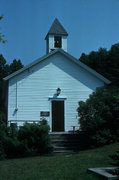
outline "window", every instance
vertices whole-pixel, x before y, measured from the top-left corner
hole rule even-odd
[[[54,39],[54,47],[57,48],[61,48],[62,46],[61,40],[61,36],[55,36]]]

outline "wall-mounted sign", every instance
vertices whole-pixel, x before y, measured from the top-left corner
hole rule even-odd
[[[50,116],[50,112],[48,111],[41,111],[40,114],[40,116],[46,116],[44,117]]]

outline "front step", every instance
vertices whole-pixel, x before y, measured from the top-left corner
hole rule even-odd
[[[50,135],[51,139],[51,143],[53,147],[53,151],[56,152],[72,152],[77,151],[83,149],[85,149],[87,145],[87,139],[85,134],[81,132],[82,133],[51,133]]]

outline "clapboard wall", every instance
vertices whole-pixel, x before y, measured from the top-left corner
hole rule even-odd
[[[75,63],[67,57],[62,54],[58,52],[54,54],[27,69],[21,73],[13,77],[9,80],[8,93],[8,122],[17,121],[18,125],[22,125],[24,120],[31,121],[39,121],[41,117],[40,116],[40,111],[49,111],[50,115],[47,119],[52,130],[52,114],[51,101],[55,98],[56,89],[59,88],[61,89],[61,94],[56,98],[60,100],[64,100],[65,106],[65,131],[68,131],[72,129],[71,126],[78,125],[78,119],[77,115],[78,101],[85,101],[89,96],[96,88],[104,85],[104,82],[92,74]]]

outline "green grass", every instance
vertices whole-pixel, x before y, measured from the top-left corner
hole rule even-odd
[[[0,161],[0,180],[99,180],[99,178],[91,174],[87,174],[87,168],[95,167],[99,167],[112,166],[109,164],[113,161],[107,156],[116,152],[119,147],[119,143],[115,143],[115,144],[108,145],[101,148],[93,149],[91,150],[81,151],[77,153],[71,154],[57,154],[49,156],[45,156],[28,158],[14,159],[4,160]]]

